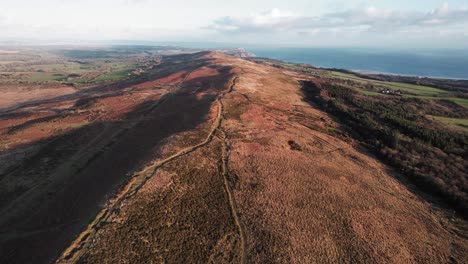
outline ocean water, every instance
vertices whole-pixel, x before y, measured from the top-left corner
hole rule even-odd
[[[357,71],[386,73],[393,74],[447,78],[460,79],[468,79],[468,49],[464,50],[392,50],[374,49],[324,48],[248,48],[249,51],[260,57],[264,57],[298,63],[305,63],[313,65],[317,67],[350,69]]]

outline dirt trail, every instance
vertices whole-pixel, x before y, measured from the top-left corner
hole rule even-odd
[[[225,189],[227,194],[231,213],[235,224],[238,230],[241,244],[240,254],[241,256],[241,263],[247,263],[247,254],[245,234],[244,228],[239,216],[235,199],[229,184],[229,171],[228,167],[229,155],[229,148],[225,131],[221,127],[220,131],[223,143],[222,158],[222,171]],[[231,93],[236,83],[238,77],[235,77],[227,93]],[[224,119],[224,106],[221,99],[219,99],[220,107],[221,107],[222,119]]]
[[[341,128],[326,114],[307,104],[297,82],[285,75],[279,69],[213,53],[206,59],[217,59],[213,63],[218,70],[227,65],[231,68],[218,77],[189,75],[181,76],[167,95],[175,94],[157,110],[163,116],[166,108],[177,113],[187,96],[209,95],[204,111],[194,112],[191,107],[185,107],[183,114],[192,114],[192,118],[208,115],[187,133],[171,133],[170,141],[159,149],[157,158],[151,153],[143,168],[126,170],[125,184],[104,208],[98,207],[90,217],[94,219],[77,238],[62,254],[57,263],[117,263],[122,261],[180,263],[194,262],[221,263],[268,263],[273,262],[288,263],[335,262],[384,263],[391,262],[444,263],[453,260],[466,263],[466,239],[463,230],[456,234],[449,219],[411,191],[394,177],[393,171],[356,147],[352,141],[340,136]],[[140,126],[149,136],[135,142],[135,147],[141,148],[151,141],[159,127]],[[164,125],[169,119],[155,119]],[[177,121],[185,120],[181,113]],[[153,146],[161,146],[158,140]]]
[[[212,129],[203,142],[193,146],[186,148],[171,156],[163,160],[158,160],[147,166],[133,176],[121,193],[116,196],[110,206],[101,211],[85,231],[81,233],[75,241],[68,247],[57,261],[57,263],[76,263],[86,250],[92,240],[99,231],[103,224],[112,220],[115,212],[117,212],[122,202],[134,196],[155,173],[157,169],[174,160],[190,153],[210,143],[218,130],[219,130],[223,116],[223,106],[221,100],[222,95],[216,100],[218,107],[218,113]],[[245,239],[242,238],[243,231],[235,208],[235,204],[232,199],[232,195],[228,187],[227,190],[234,219],[239,228],[243,247],[243,252],[245,252]],[[187,79],[190,74],[189,72],[180,85]],[[231,91],[235,83],[234,80],[230,89]],[[227,172],[225,172],[225,179],[227,176]],[[223,168],[228,168],[223,165]]]
[[[223,142],[222,161],[222,171],[225,189],[227,194],[231,213],[235,224],[238,230],[241,244],[240,254],[241,256],[241,263],[247,263],[247,255],[246,242],[244,228],[239,216],[239,211],[238,213],[236,202],[229,183],[229,171],[228,167],[229,155],[229,148],[225,132],[222,129],[221,131]]]

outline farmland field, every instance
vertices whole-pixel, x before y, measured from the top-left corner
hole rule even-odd
[[[464,106],[468,106],[468,99],[464,98],[456,97],[451,92],[436,88],[427,86],[393,82],[387,82],[362,78],[361,78],[349,73],[338,72],[334,71],[330,71],[331,78],[337,78],[343,80],[351,80],[358,83],[362,85],[362,87],[356,86],[354,87],[360,89],[364,93],[368,95],[381,95],[383,94],[377,91],[388,89],[392,90],[396,90],[402,91],[402,96],[407,97],[421,98],[437,100],[449,100]]]
[[[459,129],[464,129],[465,131],[468,130],[468,119],[458,118],[454,118],[435,116],[431,116],[428,118],[430,118],[443,123],[449,126],[458,128]]]

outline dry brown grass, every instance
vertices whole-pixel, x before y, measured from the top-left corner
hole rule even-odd
[[[212,126],[213,116],[217,111],[211,107],[217,94],[225,88],[224,83],[228,76],[208,76],[211,80],[198,77],[197,81],[220,85],[208,89],[180,84],[185,80],[178,77],[178,86],[134,88],[131,82],[104,86],[89,90],[85,93],[63,98],[33,103],[10,112],[2,117],[9,119],[24,118],[13,123],[22,127],[16,128],[14,133],[7,133],[11,126],[7,121],[0,137],[5,141],[16,140],[26,147],[34,146],[39,149],[26,158],[16,160],[16,164],[9,164],[10,169],[0,178],[1,184],[0,209],[2,213],[0,220],[0,228],[4,235],[0,240],[0,262],[22,263],[34,260],[38,262],[48,262],[59,254],[91,220],[99,211],[107,200],[128,180],[130,175],[141,168],[146,162],[169,155],[184,147],[199,143],[199,137],[204,138]],[[34,116],[39,108],[52,112],[63,108],[64,112],[51,119],[38,120],[39,116]],[[93,104],[79,109],[74,109],[76,99],[90,94],[95,97]],[[179,66],[190,71],[202,65],[194,57]],[[163,65],[156,78],[163,79],[174,71],[170,61],[167,66]],[[57,129],[46,129],[51,126],[58,127],[59,125],[70,129],[59,133],[52,133]],[[21,145],[12,146],[3,153],[13,153],[21,149]],[[78,119],[89,123],[80,128],[72,127]],[[2,155],[2,158],[16,159],[17,154],[8,156]],[[24,137],[24,135],[38,135],[35,137]],[[24,122],[32,122],[26,126]]]
[[[437,209],[412,191],[398,179],[395,173],[367,154],[359,151],[345,141],[326,133],[328,127],[335,131],[340,127],[333,123],[328,116],[304,103],[297,87],[286,77],[275,77],[283,74],[278,70],[244,63],[247,73],[241,75],[232,95],[226,96],[226,112],[238,104],[239,94],[244,94],[250,99],[249,106],[238,118],[231,118],[225,121],[227,134],[231,136],[232,148],[229,165],[236,182],[235,194],[246,229],[249,260],[254,262],[333,263],[447,263],[452,261],[467,262],[466,222],[459,219],[451,219],[444,210]],[[290,148],[291,140],[301,152]],[[232,59],[230,63],[243,68],[236,61]]]
[[[71,87],[67,86],[63,86],[51,85],[48,87],[44,87],[39,85],[26,87],[20,85],[14,84],[8,84],[6,85],[0,85],[0,92],[1,93],[0,100],[0,109],[11,107],[19,103],[25,102],[33,100],[38,100],[50,98],[62,95],[70,94],[77,91]]]
[[[220,160],[221,146],[220,141],[216,140],[208,146],[172,162],[159,169],[135,197],[126,201],[115,219],[104,227],[94,241],[90,251],[82,258],[85,263],[146,263],[151,262],[184,263],[204,262],[210,259],[216,263],[223,262],[237,262],[238,258],[236,254],[239,241],[226,199],[226,195],[224,191]]]
[[[89,175],[102,175],[104,165],[112,169],[112,174],[102,178],[102,189],[91,186],[97,190],[114,190],[131,188],[138,178],[129,181],[129,175],[136,175],[145,164],[155,164],[188,148],[200,145],[193,151],[173,158],[146,177],[130,196],[116,204],[114,199],[108,199],[106,206],[95,206],[87,216],[96,216],[101,209],[110,211],[110,217],[101,222],[80,253],[82,263],[243,263],[243,245],[248,263],[433,263],[468,262],[467,222],[424,200],[393,171],[359,148],[357,144],[340,131],[340,126],[327,115],[306,103],[296,80],[311,77],[215,53],[205,53],[202,58],[204,63],[185,63],[185,68],[178,68],[127,89],[118,97],[102,98],[80,112],[96,112],[95,120],[139,120],[129,125],[130,134],[120,139],[94,162],[83,167],[75,186],[83,190]],[[172,96],[153,112],[148,112],[152,105],[142,104],[128,114],[130,107],[148,96],[158,97],[165,93],[155,92],[160,84],[169,84],[167,92]],[[36,247],[41,239],[58,242],[43,235],[33,235],[17,241]],[[213,139],[206,142],[207,136],[217,123],[220,108],[223,120]],[[89,223],[89,219],[76,228],[82,231]],[[22,116],[13,123],[18,124],[29,118]],[[131,156],[118,155],[125,150],[131,151]],[[220,99],[224,109],[213,103]],[[76,236],[77,230],[64,229]],[[40,255],[37,248],[30,253]],[[71,208],[66,214],[76,214]],[[72,200],[74,196],[60,196]],[[116,174],[120,181],[113,181]],[[9,249],[17,245],[10,243]]]
[[[466,262],[466,241],[463,228],[467,224],[462,220],[448,217],[446,212],[425,201],[400,181],[395,173],[367,154],[355,148],[353,141],[341,135],[338,126],[325,114],[303,102],[298,86],[293,78],[275,69],[216,54],[208,54],[208,58],[215,58],[217,63],[234,67],[238,77],[234,90],[223,97],[225,119],[222,125],[229,148],[228,175],[229,184],[232,189],[246,240],[248,262],[257,263],[357,263],[446,263],[454,260]],[[206,147],[176,161],[157,172],[136,197],[123,206],[118,219],[106,227],[86,258],[87,262],[109,262],[135,258],[140,261],[192,262],[240,262],[239,245],[240,241],[222,190],[220,172],[220,141],[216,140]],[[192,234],[196,222],[198,232]],[[199,236],[209,231],[211,236]],[[181,229],[180,225],[187,225],[187,230]],[[133,249],[125,248],[130,243]]]

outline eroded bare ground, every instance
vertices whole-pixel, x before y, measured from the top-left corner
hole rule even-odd
[[[0,263],[47,262],[57,258],[59,263],[198,263],[203,262],[218,263],[463,263],[468,261],[467,223],[425,201],[401,180],[396,173],[359,148],[358,144],[340,132],[341,128],[327,115],[306,103],[297,80],[319,81],[307,76],[215,53],[176,56],[161,64],[157,73],[139,82],[93,90],[93,100],[77,103],[82,94],[25,106],[3,115],[0,121],[2,132],[0,139],[5,148],[2,153],[11,162],[2,169],[1,186],[6,186],[1,198],[0,227]],[[32,154],[24,159],[21,155],[26,150]],[[112,96],[96,96],[103,92]]]

